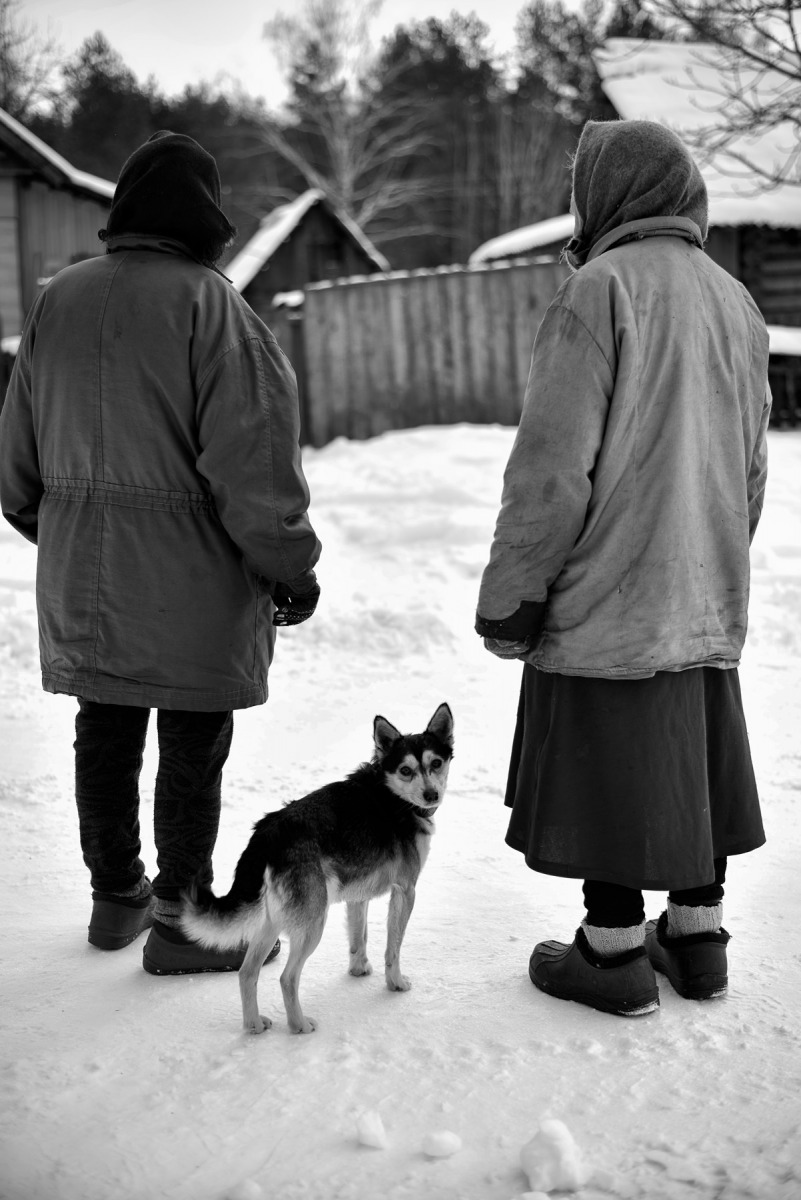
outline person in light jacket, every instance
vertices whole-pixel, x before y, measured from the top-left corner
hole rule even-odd
[[[264,703],[277,625],[293,624],[312,616],[319,592],[313,568],[321,549],[308,518],[309,493],[301,466],[295,375],[271,333],[214,265],[235,232],[220,208],[220,182],[215,160],[190,137],[162,131],[136,150],[122,168],[103,238],[107,253],[64,269],[43,289],[28,316],[0,424],[0,499],[6,520],[38,547],[37,598],[43,689],[76,696],[76,792],[81,844],[94,892],[88,941],[115,950],[150,926],[143,963],[152,974],[236,968],[242,957],[195,947],[179,931],[180,892],[193,880],[209,882],[220,814],[221,773],[231,745],[234,710]],[[149,713],[157,708],[159,759],[153,816],[159,869],[151,885],[140,857],[138,784]]]
[[[582,132],[574,162],[572,207],[577,227],[565,253],[574,271],[553,300],[537,333],[521,421],[506,470],[500,512],[480,590],[476,628],[492,652],[525,663],[506,799],[512,812],[506,840],[534,871],[582,879],[586,915],[571,945],[549,941],[535,946],[528,970],[534,984],[547,993],[622,1015],[647,1014],[659,1004],[654,967],[684,996],[706,1000],[727,987],[726,934],[720,923],[727,857],[759,847],[764,836],[736,669],[746,633],[750,545],[761,512],[766,476],[768,333],[749,293],[702,252],[707,228],[707,189],[683,142],[659,124],[637,121],[589,122]],[[667,908],[658,921],[645,925],[642,889],[667,890]]]

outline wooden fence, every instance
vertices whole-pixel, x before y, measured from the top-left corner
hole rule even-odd
[[[302,310],[277,311],[271,326],[296,368],[300,380],[304,441],[320,447],[336,437],[367,438],[388,430],[429,424],[518,423],[536,328],[566,273],[557,263],[512,263],[503,265],[402,272],[307,286]]]

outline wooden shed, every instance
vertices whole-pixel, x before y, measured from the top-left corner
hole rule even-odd
[[[98,239],[98,230],[105,226],[115,184],[76,169],[6,113],[0,109],[0,320],[3,338],[12,338],[20,333],[24,319],[43,281],[71,262],[100,253],[102,246]]]
[[[290,202],[276,208],[263,218],[256,233],[223,269],[257,314],[269,325],[272,320],[273,301],[277,294],[293,292],[309,284],[347,276],[366,275],[389,270],[389,264],[358,226],[332,204],[320,189],[309,189]]]

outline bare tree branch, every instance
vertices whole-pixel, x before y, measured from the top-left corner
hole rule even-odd
[[[51,34],[41,35],[35,25],[20,18],[21,0],[0,0],[0,107],[18,120],[26,120],[38,105],[52,101],[57,93],[54,80],[61,52]]]
[[[687,33],[713,50],[698,47],[684,78],[670,81],[693,90],[693,106],[710,118],[693,130],[683,132],[697,154],[708,162],[713,160],[719,172],[740,179],[754,192],[789,184],[801,187],[801,6],[791,0],[647,0],[647,11],[666,22],[675,34]],[[750,152],[749,142],[780,126],[787,131],[780,160],[767,166]]]

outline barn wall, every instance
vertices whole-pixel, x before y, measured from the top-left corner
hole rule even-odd
[[[740,230],[741,244],[739,277],[754,298],[768,324],[801,327],[801,229],[775,229],[765,226],[745,226]]]
[[[55,189],[40,181],[27,179],[19,184],[18,201],[20,240],[21,307],[27,312],[37,295],[41,280],[48,278],[73,261],[102,253],[103,247],[97,236],[99,229],[106,225],[109,205],[60,189]]]
[[[0,176],[0,332],[5,336],[20,332],[23,320],[23,311],[21,299],[19,261],[19,243],[17,193],[16,183],[13,176]]]
[[[321,205],[317,204],[307,212],[298,226],[243,291],[244,298],[266,323],[270,325],[272,300],[276,293],[300,289],[309,284],[347,276],[375,273],[376,268],[371,259],[359,249],[345,233],[340,223]]]

